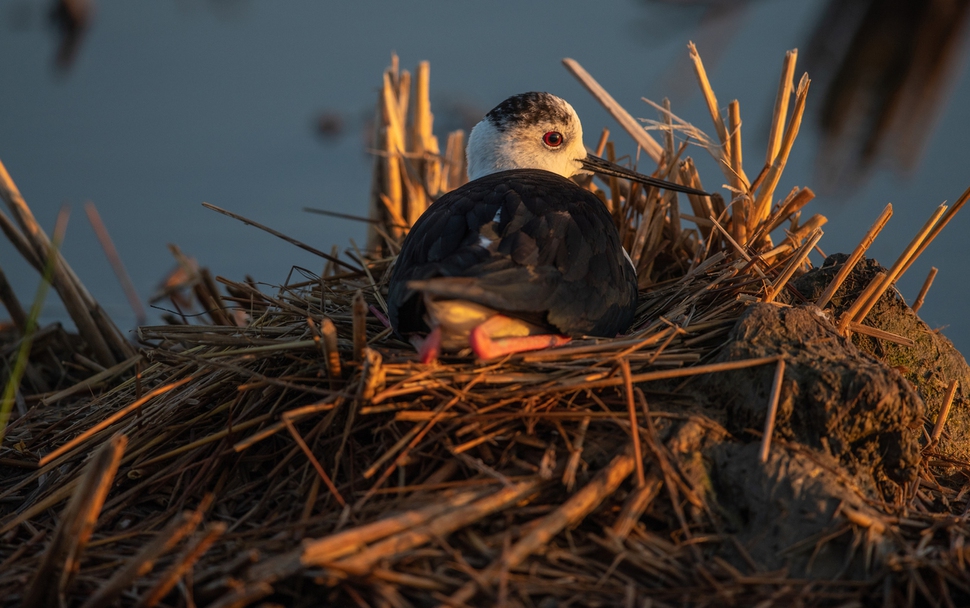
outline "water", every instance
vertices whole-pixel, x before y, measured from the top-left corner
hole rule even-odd
[[[48,5],[28,0],[0,3],[0,69],[5,85],[0,96],[0,156],[42,224],[51,229],[59,206],[70,202],[73,214],[64,250],[79,276],[123,329],[134,327],[134,318],[82,211],[83,201],[95,202],[143,299],[174,264],[166,245],[173,242],[219,275],[280,284],[293,264],[319,271],[322,261],[273,237],[201,207],[204,201],[238,212],[321,249],[366,240],[361,224],[303,213],[303,206],[366,214],[372,161],[366,152],[366,127],[391,50],[397,52],[405,69],[430,60],[432,101],[439,138],[462,122],[459,109],[477,117],[512,93],[544,89],[570,99],[583,119],[590,145],[604,125],[614,131],[621,154],[634,153],[633,144],[559,63],[564,56],[576,58],[635,116],[656,117],[640,98],[672,97],[675,113],[714,133],[686,58],[686,42],[696,41],[721,104],[740,99],[748,175],[758,172],[784,51],[804,46],[825,5],[820,1],[751,3],[727,14],[706,8],[630,1],[594,5],[574,0],[551,3],[347,3],[191,0],[145,3],[100,1],[70,69],[54,69],[58,37],[47,21]],[[895,204],[895,216],[870,253],[888,266],[938,203],[955,200],[970,183],[964,145],[970,138],[970,80],[961,41],[957,66],[917,167],[907,176],[891,168],[875,169],[858,188],[822,193],[808,209],[830,217],[821,246],[827,252],[851,250],[887,201]],[[899,284],[911,302],[931,265],[941,270],[920,315],[965,350],[970,346],[970,318],[960,312],[970,286],[963,278],[963,242],[970,220],[966,212],[955,219]],[[822,102],[822,91],[812,88],[807,117],[779,191],[798,185],[816,186],[815,166],[820,140],[813,112]],[[4,240],[0,245],[0,263],[22,300],[30,301],[39,278]],[[342,119],[342,135],[321,139],[314,126],[321,112]],[[708,189],[724,182],[706,158],[700,172]],[[62,309],[51,299],[44,319],[64,318]]]

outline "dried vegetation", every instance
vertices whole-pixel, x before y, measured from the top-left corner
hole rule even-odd
[[[54,327],[38,331],[0,454],[0,593],[6,605],[138,606],[351,605],[665,606],[968,605],[970,474],[965,390],[970,379],[965,361],[946,340],[930,331],[904,303],[892,285],[970,196],[937,210],[888,271],[865,259],[865,251],[892,214],[888,206],[854,252],[811,268],[826,218],[802,213],[814,194],[806,187],[777,192],[810,90],[807,75],[794,86],[796,52],[786,55],[764,162],[751,177],[744,171],[738,101],[721,110],[694,47],[690,54],[715,125],[710,139],[659,104],[659,144],[574,61],[564,62],[657,164],[655,175],[703,188],[725,180],[728,196],[688,197],[691,214],[681,212],[676,195],[615,180],[589,186],[611,210],[641,278],[641,304],[632,333],[483,363],[458,355],[425,367],[385,326],[382,294],[388,268],[407,228],[436,196],[464,182],[463,134],[450,134],[443,154],[432,132],[426,63],[413,80],[395,64],[386,72],[380,98],[368,252],[315,251],[324,261],[320,275],[298,269],[281,288],[213,277],[182,259],[191,294],[168,292],[179,311],[194,300],[208,319],[139,328],[137,348],[125,341],[59,256],[52,281],[79,329],[76,337]],[[0,190],[14,219],[0,212],[0,227],[38,270],[52,249],[4,170]],[[27,328],[0,273],[0,295],[15,321],[0,347],[8,365]],[[684,137],[707,148],[724,172],[701,183]],[[614,160],[613,143],[605,130],[595,151]]]

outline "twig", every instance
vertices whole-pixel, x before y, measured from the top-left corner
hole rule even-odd
[[[203,201],[202,205],[207,208],[242,222],[247,225],[253,226],[309,252],[342,267],[354,272],[359,272],[360,269],[352,266],[336,257],[323,252],[277,231],[255,221]]]

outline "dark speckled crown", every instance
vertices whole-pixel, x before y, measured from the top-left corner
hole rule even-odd
[[[505,132],[511,125],[532,125],[537,124],[541,121],[569,122],[572,118],[566,106],[560,98],[545,92],[529,92],[510,97],[488,112],[486,119],[500,131]]]

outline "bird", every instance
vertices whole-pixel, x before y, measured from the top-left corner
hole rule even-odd
[[[583,142],[581,121],[572,106],[560,97],[544,92],[528,92],[509,97],[486,114],[470,133],[466,150],[469,182],[434,201],[409,229],[390,274],[387,301],[389,323],[396,334],[414,344],[423,363],[433,361],[442,351],[455,352],[470,347],[479,359],[486,360],[512,353],[564,345],[574,337],[614,337],[627,331],[633,323],[638,297],[636,269],[623,246],[609,210],[598,197],[569,178],[591,172],[621,177],[661,188],[704,195],[708,193],[634,172],[588,153]]]

